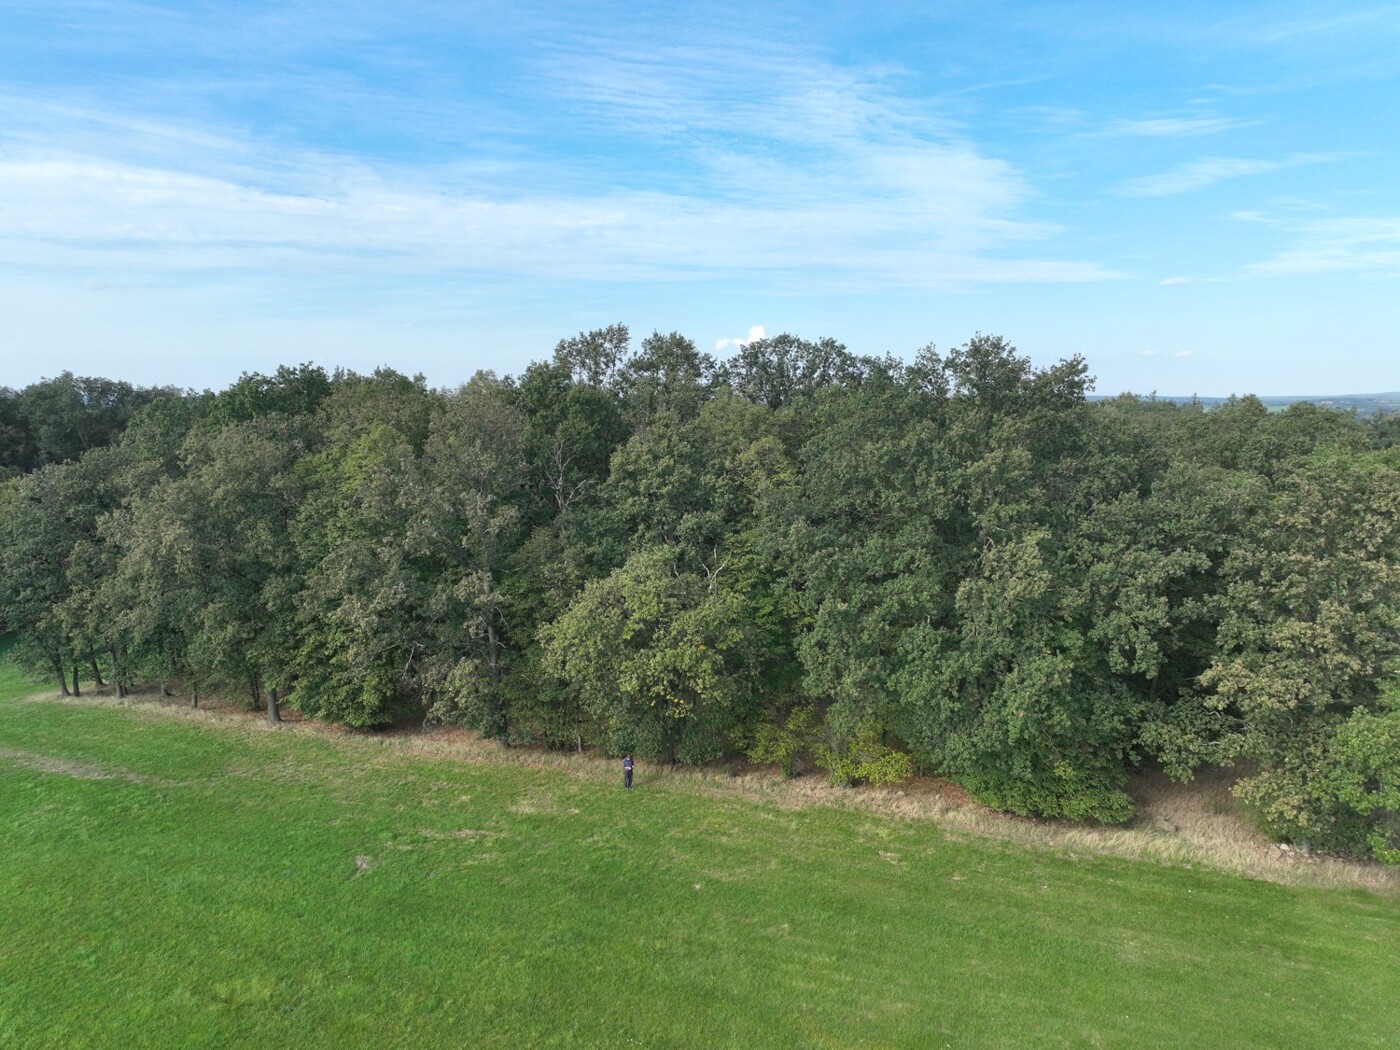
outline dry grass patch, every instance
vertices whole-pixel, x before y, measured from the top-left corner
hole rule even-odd
[[[0,761],[18,767],[40,772],[56,774],[84,780],[123,780],[133,783],[153,783],[151,779],[125,769],[104,767],[90,762],[40,754],[35,752],[0,746]],[[159,786],[173,786],[170,782],[156,781]]]

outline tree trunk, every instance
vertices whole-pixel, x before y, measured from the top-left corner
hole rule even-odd
[[[80,696],[79,673],[79,668],[76,662],[73,666],[73,696]]]
[[[172,695],[169,689],[168,689],[166,681],[162,680],[159,687],[161,697],[169,697]]]
[[[106,685],[101,675],[99,665],[95,654],[91,653],[89,655],[90,666],[94,679],[95,687],[99,688]]]
[[[52,665],[60,686],[60,694],[65,697],[71,696],[67,684],[66,673],[62,663],[59,659],[55,658]]]
[[[190,707],[195,710],[198,706],[198,691],[196,685],[191,685],[190,690]]]
[[[493,623],[488,623],[487,627],[488,647],[488,657],[491,680],[493,687],[499,686],[500,680],[499,647],[496,630]]]
[[[275,690],[268,690],[266,693],[266,703],[267,717],[268,721],[275,723],[281,723],[281,718]]]
[[[107,651],[112,670],[112,681],[115,687],[116,695],[118,699],[122,699],[126,697],[126,691],[117,658],[114,650],[110,648]]]
[[[112,685],[116,687],[116,700],[126,700],[126,685],[122,681],[122,669],[116,660],[116,651],[109,647],[105,654],[112,666]]]

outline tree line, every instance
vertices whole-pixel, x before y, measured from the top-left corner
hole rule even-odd
[[[95,377],[77,377],[66,371],[57,377],[36,382],[19,391],[0,386],[0,481],[47,465],[77,458],[86,451],[112,443],[130,421],[143,408],[156,399],[181,396],[174,387],[143,388],[124,382]]]
[[[840,783],[893,782],[920,770],[952,779],[986,804],[1015,813],[1111,823],[1129,819],[1128,771],[1150,762],[1183,779],[1205,765],[1234,765],[1240,794],[1276,836],[1400,862],[1400,575],[1400,456],[1393,423],[1298,404],[1274,414],[1250,396],[1208,410],[1128,395],[1096,402],[1081,358],[1038,368],[999,338],[980,335],[944,355],[928,347],[908,362],[785,335],[754,341],[720,362],[680,335],[655,333],[634,348],[623,326],[562,339],[551,357],[505,379],[484,371],[453,391],[383,368],[368,376],[305,365],[244,377],[220,393],[135,390],[81,440],[4,439],[14,476],[0,487],[0,620],[20,638],[15,652],[68,693],[82,675],[200,693],[243,690],[249,701],[367,729],[409,717],[459,724],[509,744],[631,752],[689,764],[740,754],[793,771],[818,765]],[[106,385],[65,375],[61,388]],[[24,433],[47,434],[40,411]]]

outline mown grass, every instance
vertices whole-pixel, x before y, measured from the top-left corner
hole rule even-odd
[[[925,823],[824,807],[788,810],[746,798],[699,793],[640,771],[638,789],[625,795],[611,775],[433,756],[376,738],[171,714],[140,705],[22,700],[23,679],[7,672],[0,682],[0,1038],[3,1046],[948,1046],[1392,1046],[1400,1024],[1400,905],[1393,896],[1283,886],[1114,858],[1072,856],[942,831]]]
[[[9,660],[9,655],[14,645],[14,635],[0,634],[0,699],[8,699],[22,695],[37,688],[31,677],[22,672],[16,665]]]

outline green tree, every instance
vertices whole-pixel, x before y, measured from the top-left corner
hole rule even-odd
[[[312,416],[331,393],[342,374],[330,375],[321,367],[308,362],[297,366],[279,366],[272,376],[245,372],[239,380],[216,396],[211,407],[212,418],[216,426],[277,416],[286,419]]]
[[[422,492],[417,477],[419,465],[402,433],[380,422],[348,443],[331,445],[303,461],[300,469],[308,493],[291,530],[305,579],[296,599],[298,644],[292,671],[295,706],[308,714],[358,727],[381,725],[392,717],[395,701],[407,685],[426,636],[422,622],[429,589],[425,573],[406,554],[406,541],[412,509],[403,499],[405,492]]]
[[[19,658],[57,678],[62,692],[66,695],[65,667],[73,669],[73,683],[77,689],[78,664],[91,665],[93,653],[104,653],[120,668],[119,640],[99,598],[108,567],[108,553],[99,534],[99,519],[115,505],[113,451],[104,447],[75,460],[51,464],[8,483],[0,528],[0,600],[6,624],[20,635]]]
[[[1400,864],[1400,693],[1392,681],[1390,693],[1379,711],[1355,710],[1340,724],[1328,742],[1327,754],[1310,784],[1311,824],[1318,845],[1369,855],[1387,864]]]
[[[616,324],[605,328],[580,333],[576,336],[558,341],[554,353],[554,363],[566,373],[572,382],[595,389],[610,386],[629,353],[630,333],[626,325]]]
[[[411,555],[408,541],[427,495],[420,462],[435,412],[442,410],[443,398],[429,393],[421,377],[409,378],[381,368],[370,377],[342,376],[317,413],[320,448],[297,464],[304,495],[290,530],[303,583],[296,597],[297,647],[289,675],[296,685],[290,701],[305,713],[359,727],[382,725],[392,718],[400,701],[418,697],[418,672],[430,641],[428,606],[438,565],[433,557]]]
[[[1336,841],[1336,818],[1319,799],[1318,777],[1330,760],[1338,734],[1354,715],[1379,711],[1385,666],[1400,654],[1400,477],[1392,458],[1334,451],[1320,453],[1282,481],[1227,561],[1216,657],[1200,679],[1205,688],[1201,702],[1209,716],[1199,750],[1217,762],[1247,759],[1258,770],[1238,783],[1240,796],[1257,805],[1272,830],[1288,839]]]
[[[670,412],[683,421],[693,419],[702,406],[713,394],[717,379],[717,364],[711,355],[699,352],[694,343],[678,333],[663,334],[655,332],[643,341],[641,351],[625,363],[618,376],[618,383],[635,431],[663,412]]]
[[[76,460],[86,451],[107,446],[115,441],[128,423],[144,407],[154,401],[179,397],[173,388],[139,388],[125,382],[96,377],[78,377],[66,371],[59,376],[32,384],[13,396],[11,403],[12,432],[19,442],[7,449],[5,458],[11,466],[26,471],[42,465]],[[6,413],[0,413],[1,423]]]
[[[10,387],[0,387],[0,481],[20,474],[31,468],[35,462],[35,451],[27,420],[23,417],[17,392]]]
[[[511,657],[509,594],[501,585],[523,530],[522,506],[528,494],[527,419],[517,407],[509,387],[489,373],[480,373],[448,398],[433,419],[423,458],[423,487],[412,499],[415,509],[407,537],[408,557],[434,565],[427,611],[432,636],[420,668],[421,689],[435,718],[453,718],[503,741],[510,739],[509,708],[503,688]]]
[[[612,751],[657,755],[687,763],[721,756],[751,716],[761,668],[751,626],[752,615],[744,599],[698,573],[683,571],[676,563],[674,550],[660,547],[643,550],[607,578],[590,583],[563,615],[540,631],[547,668],[577,692],[584,706],[598,719]]]
[[[536,499],[530,516],[533,523],[548,521],[588,495],[607,475],[611,453],[627,436],[628,429],[617,395],[607,388],[575,381],[568,364],[532,364],[514,387],[503,384],[513,404],[526,420],[524,453],[529,483]]]
[[[271,719],[278,718],[276,691],[291,686],[287,667],[295,647],[295,599],[300,583],[289,527],[303,496],[296,464],[307,447],[306,419],[285,417],[195,431],[184,445],[185,473],[160,483],[130,511],[134,518],[122,556],[125,563],[118,571],[130,578],[160,581],[151,601],[162,601],[166,589],[176,595],[175,608],[188,617],[185,659],[196,677],[245,687],[255,702],[262,693]]]
[[[719,369],[721,378],[737,392],[759,404],[775,409],[791,405],[796,400],[814,395],[818,389],[855,383],[864,373],[864,364],[839,343],[828,338],[810,342],[785,333],[769,338],[755,340],[745,345]]]
[[[35,671],[51,676],[64,696],[69,694],[66,668],[73,654],[61,609],[69,594],[67,565],[76,539],[64,512],[64,472],[60,466],[52,466],[6,483],[0,491],[0,602],[7,628],[19,636],[14,658]]]

